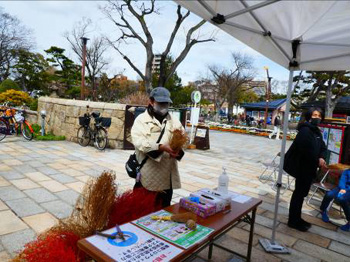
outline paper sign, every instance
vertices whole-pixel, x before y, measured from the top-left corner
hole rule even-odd
[[[206,136],[207,129],[197,128],[196,133],[196,137],[198,137],[205,138]]]
[[[118,239],[112,239],[101,236],[95,235],[88,238],[86,240],[107,255],[116,261],[127,262],[141,261],[145,262],[160,261],[168,261],[180,254],[183,250],[168,243],[131,224],[125,224],[120,227],[126,239],[125,241]],[[109,234],[116,235],[116,229],[114,228],[102,232]]]
[[[150,217],[155,215],[160,216],[171,216],[172,214],[164,210],[157,211],[158,212],[145,216],[133,222],[146,230],[147,230],[167,240],[168,241],[186,249],[191,246],[199,242],[209,235],[209,234],[215,230],[197,224],[197,230],[191,230],[183,223],[179,223],[171,221],[159,221],[151,219]]]
[[[199,120],[200,108],[191,108],[191,124],[193,125],[197,125]]]

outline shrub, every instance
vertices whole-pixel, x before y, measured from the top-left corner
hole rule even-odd
[[[46,133],[45,136],[42,136],[41,133],[41,126],[37,124],[33,124],[32,126],[34,133],[34,138],[35,140],[46,141],[54,141],[65,140],[65,136],[56,136],[50,133]]]
[[[11,102],[14,106],[20,106],[25,104],[29,105],[32,101],[32,98],[25,92],[21,91],[17,91],[13,89],[11,89],[1,93],[0,94],[0,103],[3,103],[7,101]]]
[[[17,83],[10,79],[7,79],[2,82],[1,81],[0,88],[0,93],[4,92],[11,89],[18,90],[18,91],[21,90]]]
[[[119,100],[119,103],[131,105],[148,105],[149,101],[149,97],[147,94],[147,93],[140,91],[133,93]]]
[[[30,108],[30,110],[37,111],[38,105],[38,99],[32,99],[32,101],[29,106]]]

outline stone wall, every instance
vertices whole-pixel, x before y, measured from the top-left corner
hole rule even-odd
[[[38,122],[38,112],[36,111],[29,110],[25,110],[25,117],[28,122],[32,125],[33,124],[37,124]]]
[[[38,112],[45,109],[47,114],[46,119],[46,130],[56,135],[65,135],[67,140],[77,142],[77,131],[79,127],[79,116],[83,116],[86,111],[86,106],[89,105],[89,112],[97,111],[100,112],[102,117],[112,117],[112,125],[108,130],[109,146],[112,148],[123,148],[125,113],[125,105],[121,104],[96,102],[77,100],[64,99],[47,97],[40,97],[38,103]],[[38,122],[40,125],[40,114],[38,114]]]

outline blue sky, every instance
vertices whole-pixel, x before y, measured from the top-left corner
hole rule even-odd
[[[20,19],[24,25],[33,30],[33,34],[36,44],[36,51],[42,53],[52,45],[58,46],[66,49],[70,58],[76,58],[70,48],[68,42],[63,36],[64,32],[71,30],[75,24],[84,17],[90,18],[96,25],[95,30],[89,34],[90,39],[94,35],[104,35],[115,39],[119,34],[118,30],[100,11],[99,6],[104,5],[104,1],[1,1],[0,5],[4,10]],[[202,77],[207,75],[207,69],[208,65],[214,64],[225,67],[229,67],[231,63],[231,52],[237,51],[250,54],[254,58],[257,71],[256,80],[265,80],[266,73],[263,69],[264,65],[269,67],[270,74],[275,80],[284,81],[288,79],[288,71],[282,67],[261,55],[211,24],[207,23],[201,28],[200,33],[202,38],[214,35],[217,41],[195,45],[177,71],[184,85],[189,81],[194,81]],[[172,30],[176,17],[176,4],[171,1],[159,1],[160,15],[156,15],[148,19],[147,21],[154,38],[154,53],[163,51]],[[131,79],[137,80],[137,75],[120,56],[116,51],[110,49],[107,55],[111,62],[107,70],[110,75],[116,74],[123,71]],[[145,54],[143,47],[135,43],[122,48],[138,66],[141,70],[144,68]],[[172,54],[176,56],[181,51],[185,35],[184,31],[200,21],[200,18],[192,13],[181,29],[178,41],[175,42]]]

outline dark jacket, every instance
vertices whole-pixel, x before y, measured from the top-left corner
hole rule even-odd
[[[276,117],[274,121],[274,126],[275,126],[279,127],[281,124],[281,120],[280,119]]]
[[[312,176],[314,179],[319,163],[319,158],[326,159],[326,154],[327,150],[320,131],[318,127],[311,125],[308,121],[299,125],[298,130],[299,131],[294,141],[285,156],[284,163],[284,170],[289,174],[297,178],[301,176]]]

